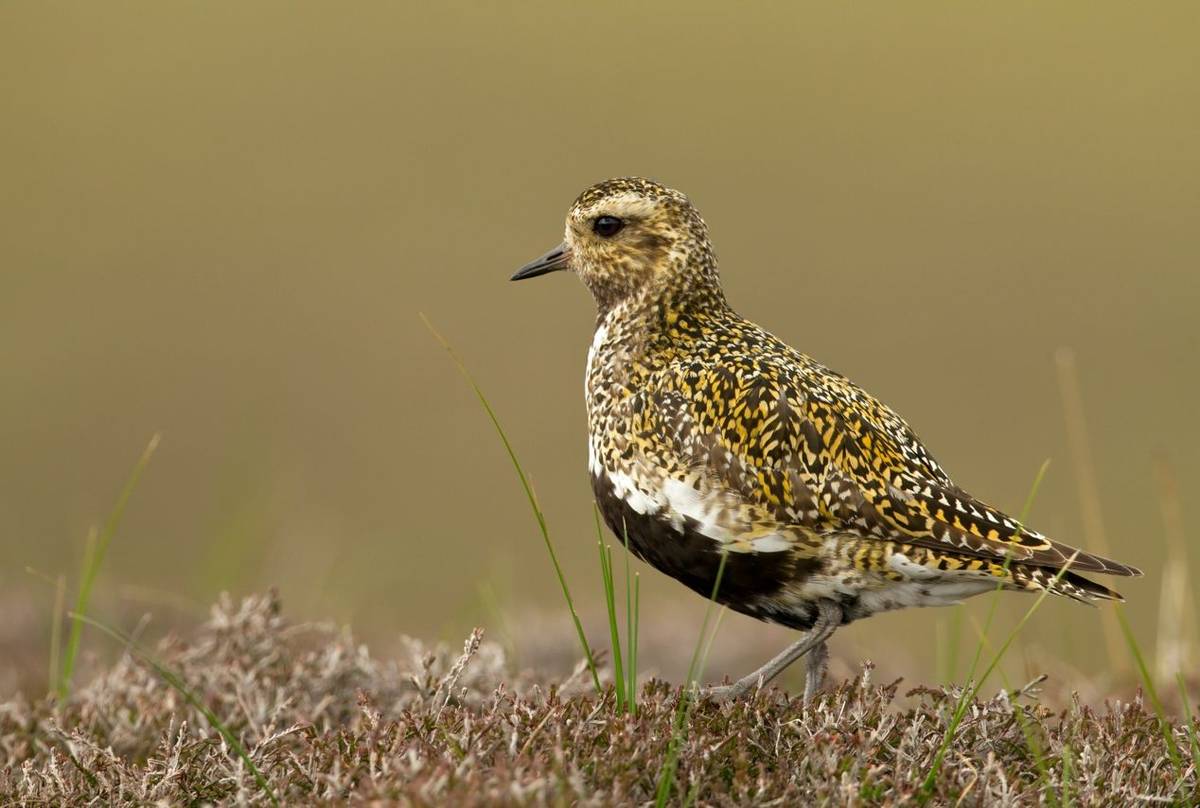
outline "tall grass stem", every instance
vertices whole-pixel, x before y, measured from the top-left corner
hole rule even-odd
[[[729,553],[722,551],[709,602],[706,608],[699,635],[688,668],[687,677],[675,710],[672,733],[663,766],[660,770],[655,799],[656,808],[665,806],[675,788],[680,745],[683,741],[684,732],[694,696],[696,679],[701,674],[712,640],[708,630],[713,608],[717,602],[717,597]],[[713,631],[714,636],[720,620],[720,613]]]
[[[1053,587],[1066,573],[1079,554],[1078,549],[1057,573],[1048,586],[1039,593],[1038,597],[1007,636],[977,681],[964,690],[957,702],[953,715],[920,790],[919,804],[926,804],[931,795],[937,775],[969,705],[976,697],[982,686],[1000,662],[1017,636],[1041,605]]]
[[[1168,720],[1152,676],[1125,613],[1124,607],[1117,603],[1115,610],[1118,622],[1142,680],[1148,697],[1156,714],[1160,730],[1166,744],[1168,753],[1177,771],[1182,775],[1184,771],[1182,757],[1175,740],[1171,724]]]
[[[65,700],[69,693],[93,586],[110,544],[121,521],[130,498],[160,441],[161,435],[156,433],[150,440],[135,465],[120,493],[101,531],[89,542],[71,621],[70,631],[60,672],[57,693],[60,700]]]
[[[419,315],[428,330],[447,352],[463,377],[472,388],[497,432],[520,481],[536,520],[559,583],[590,673],[597,695],[602,695],[603,690],[600,684],[596,663],[586,636],[548,530],[544,514],[539,505],[531,485],[498,418],[485,395],[451,345],[434,327],[424,314]]]
[[[1095,467],[1092,455],[1074,351],[1066,346],[1057,350],[1055,357],[1070,454],[1074,468],[1083,525],[1083,535],[1089,549],[1104,557],[1110,555]],[[1101,613],[1101,622],[1109,663],[1113,671],[1128,671],[1128,659],[1121,650],[1120,632],[1111,609]]]

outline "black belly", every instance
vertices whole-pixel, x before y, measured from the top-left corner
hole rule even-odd
[[[671,522],[652,514],[639,514],[613,492],[611,482],[594,474],[592,480],[597,503],[608,527],[622,542],[627,533],[631,550],[637,557],[707,598],[711,597],[721,561],[718,543],[698,532],[698,523],[685,517],[680,531]],[[746,553],[728,553],[717,594],[717,601],[736,611],[767,621],[805,630],[812,627],[816,613],[815,604],[791,605],[786,609],[775,599],[787,583],[800,583],[822,566],[819,560],[799,557],[790,552]]]

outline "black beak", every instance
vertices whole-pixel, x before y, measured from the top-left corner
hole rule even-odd
[[[510,279],[514,281],[523,280],[553,272],[567,269],[570,256],[570,250],[564,242],[522,267]]]

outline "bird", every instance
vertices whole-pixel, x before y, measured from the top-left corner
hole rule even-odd
[[[523,280],[562,270],[574,273],[592,294],[598,314],[585,372],[589,474],[598,509],[610,530],[645,562],[691,589],[745,615],[805,632],[774,658],[732,684],[709,686],[704,694],[725,701],[762,687],[795,661],[806,658],[805,703],[819,690],[827,670],[827,641],[840,626],[898,608],[957,604],[968,597],[995,590],[1045,591],[1087,603],[1123,598],[1080,573],[1139,576],[1139,569],[1054,541],[957,486],[901,416],[854,383],[736,313],[726,301],[707,225],[687,196],[648,178],[620,176],[584,189],[568,210],[563,242],[519,269],[510,279]]]

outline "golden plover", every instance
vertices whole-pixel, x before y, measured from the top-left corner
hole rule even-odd
[[[514,281],[565,269],[575,272],[592,294],[600,311],[586,369],[589,468],[597,501],[609,528],[641,559],[707,597],[725,560],[716,598],[738,612],[808,632],[763,667],[732,685],[708,690],[717,697],[734,697],[764,683],[807,654],[806,699],[815,692],[824,676],[827,640],[838,626],[893,608],[950,604],[994,588],[1052,591],[1084,602],[1121,596],[1077,573],[1140,574],[1137,569],[1054,542],[957,487],[901,417],[859,387],[736,314],[725,301],[706,224],[685,195],[645,178],[618,178],[599,183],[580,194],[567,214],[564,242],[515,273]]]

